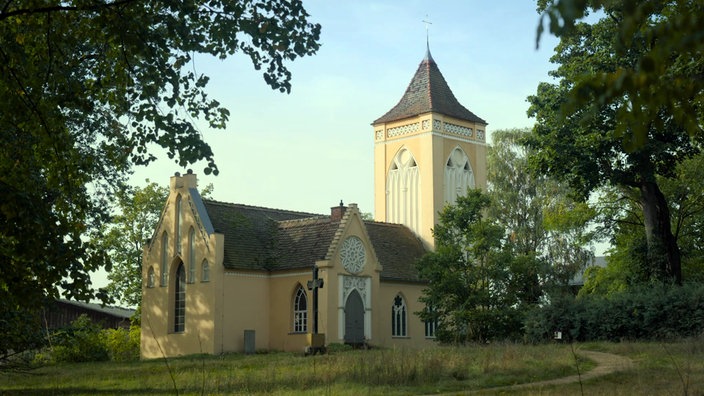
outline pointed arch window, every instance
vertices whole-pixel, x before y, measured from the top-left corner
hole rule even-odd
[[[408,150],[404,148],[399,151],[391,163],[387,177],[386,196],[386,222],[399,223],[407,226],[417,233],[421,232],[420,215],[421,200],[420,187],[421,182],[420,177],[419,167],[412,153]]]
[[[201,282],[209,282],[210,275],[210,271],[209,264],[207,260],[203,260],[202,264],[201,273]]]
[[[175,229],[175,250],[177,255],[181,255],[181,237],[180,224],[181,226],[182,200],[181,195],[176,196],[175,213],[174,219]]]
[[[153,288],[155,285],[155,273],[154,268],[150,266],[148,271],[147,278],[147,287],[149,288]]]
[[[164,288],[167,284],[168,264],[168,236],[167,232],[163,232],[161,242],[161,255],[160,278],[160,286]]]
[[[299,333],[303,333],[307,332],[308,313],[307,304],[307,296],[305,291],[302,286],[299,285],[294,295],[293,308],[293,332]]]
[[[475,183],[474,176],[469,158],[466,154],[460,147],[456,147],[450,155],[446,163],[444,178],[444,187],[445,185],[444,198],[445,202],[452,204],[456,203],[457,197],[466,195],[468,189],[475,188]]]
[[[189,231],[188,242],[189,253],[188,272],[188,283],[195,283],[196,273],[196,262],[195,264],[196,259],[195,238],[195,231],[193,227],[190,227]]]
[[[438,319],[437,321],[436,311],[433,306],[426,306],[426,312],[431,316],[424,321],[425,331],[425,338],[435,338]]]
[[[185,326],[186,280],[185,270],[183,263],[180,262],[176,274],[174,293],[175,293],[174,300],[174,332],[185,332]]]
[[[406,304],[404,299],[399,293],[394,299],[392,307],[392,337],[407,337],[407,315]]]

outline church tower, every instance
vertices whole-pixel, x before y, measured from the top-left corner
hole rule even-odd
[[[468,188],[486,188],[486,150],[485,135],[487,123],[466,108],[456,99],[427,48],[426,54],[398,104],[382,116],[373,122],[374,140],[375,220],[406,225],[418,235],[429,249],[435,246],[431,230],[438,220],[438,213],[447,204],[454,204],[458,195],[465,195]]]

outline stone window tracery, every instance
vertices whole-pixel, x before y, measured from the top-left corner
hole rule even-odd
[[[418,234],[420,234],[421,228],[420,219],[421,197],[421,183],[419,167],[412,153],[403,147],[396,155],[390,165],[387,180],[386,193],[387,197],[386,214],[386,221],[394,223],[404,224]]]
[[[445,203],[454,204],[458,196],[463,196],[467,194],[467,190],[475,187],[475,183],[474,176],[468,156],[460,147],[456,147],[450,155],[446,163],[444,185],[445,189],[444,194]]]
[[[307,306],[307,296],[305,291],[302,286],[299,285],[295,292],[293,304],[293,332],[299,333],[303,333],[307,332],[308,313]]]
[[[394,299],[392,307],[392,337],[407,337],[407,317],[406,304],[404,299],[399,293]]]

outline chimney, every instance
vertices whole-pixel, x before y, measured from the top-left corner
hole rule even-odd
[[[179,172],[175,172],[174,176],[171,177],[170,184],[171,190],[175,190],[183,188],[187,189],[192,188],[197,188],[197,178],[191,169],[187,169],[187,174],[183,175]]]
[[[345,213],[347,208],[348,207],[345,207],[342,200],[341,199],[339,206],[331,207],[331,220],[334,221],[340,221]]]

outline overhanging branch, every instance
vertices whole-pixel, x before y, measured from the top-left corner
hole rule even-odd
[[[112,2],[92,5],[88,6],[60,6],[62,5],[42,7],[18,9],[10,11],[7,11],[10,2],[6,3],[5,7],[0,14],[0,21],[16,16],[47,13],[60,12],[74,12],[97,11],[113,8],[139,1],[137,0],[116,0]]]

